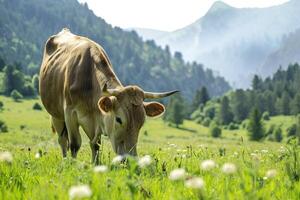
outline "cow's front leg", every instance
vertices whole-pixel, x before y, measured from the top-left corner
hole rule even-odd
[[[79,126],[76,113],[70,109],[66,108],[65,111],[65,121],[68,133],[69,139],[69,145],[72,157],[75,158],[77,157],[78,150],[80,149],[81,143],[81,138],[79,130]]]
[[[99,153],[100,155],[99,148],[100,150],[101,141],[100,137],[98,137],[94,139],[90,142],[90,145],[92,153],[92,163],[95,163],[93,164],[98,165],[99,163],[99,155],[100,157]]]

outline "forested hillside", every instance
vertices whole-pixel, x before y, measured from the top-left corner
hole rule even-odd
[[[9,0],[0,0],[0,55],[6,64],[19,63],[16,68],[27,75],[32,76],[38,72],[42,56],[43,45],[49,36],[58,33],[62,28],[67,27],[74,33],[86,36],[94,40],[103,46],[111,59],[112,63],[117,75],[124,84],[137,84],[141,86],[146,90],[158,91],[176,89],[181,90],[185,96],[193,96],[194,91],[202,86],[206,86],[211,96],[222,94],[230,89],[229,85],[223,78],[214,76],[211,70],[203,68],[202,64],[194,63],[187,63],[183,61],[181,53],[176,52],[174,56],[170,53],[169,47],[160,48],[152,41],[143,42],[141,38],[134,32],[128,32],[116,27],[115,28],[108,24],[102,19],[96,16],[86,5],[82,5],[75,0]]]
[[[192,118],[203,124],[209,124],[209,121],[214,120],[223,125],[227,125],[231,123],[240,123],[244,120],[249,117],[249,115],[254,109],[258,110],[260,114],[264,113],[262,117],[268,118],[269,116],[282,115],[296,115],[300,113],[300,66],[297,64],[290,64],[285,71],[281,68],[271,77],[263,79],[257,75],[255,75],[252,81],[252,89],[245,90],[239,89],[229,93],[220,98],[214,99],[201,105],[198,105],[198,109],[192,114]]]

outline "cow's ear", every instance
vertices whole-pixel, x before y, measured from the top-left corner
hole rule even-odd
[[[98,106],[100,110],[104,112],[108,112],[112,110],[113,108],[113,103],[110,97],[101,97],[98,102]]]
[[[144,106],[146,113],[147,116],[152,117],[157,117],[161,115],[165,112],[165,108],[164,105],[161,104],[157,102],[144,102]]]

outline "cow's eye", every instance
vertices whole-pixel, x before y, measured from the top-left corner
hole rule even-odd
[[[122,121],[120,117],[116,117],[116,121],[120,124],[122,124]]]

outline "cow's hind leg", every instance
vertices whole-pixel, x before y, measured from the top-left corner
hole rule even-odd
[[[77,157],[78,150],[80,149],[81,143],[81,138],[79,130],[79,126],[77,118],[76,113],[68,109],[66,109],[65,112],[65,120],[66,126],[68,133],[69,139],[69,143],[72,157],[75,158]]]
[[[67,156],[68,144],[68,134],[66,126],[64,121],[56,119],[57,118],[51,117],[52,125],[56,132],[57,132],[58,136],[58,141],[61,147],[63,157],[65,157]]]

